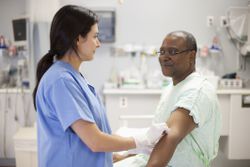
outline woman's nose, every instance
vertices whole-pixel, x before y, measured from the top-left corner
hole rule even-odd
[[[97,47],[98,49],[101,45],[100,41],[99,40],[98,38],[97,41]]]

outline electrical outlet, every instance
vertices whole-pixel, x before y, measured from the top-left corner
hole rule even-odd
[[[223,27],[227,27],[228,25],[228,21],[226,17],[227,16],[221,16],[220,19],[220,26]]]
[[[208,27],[212,27],[214,24],[214,16],[207,16],[207,25]]]
[[[127,97],[122,96],[121,98],[120,96],[119,104],[120,102],[119,107],[122,108],[127,108],[128,104],[128,100]]]

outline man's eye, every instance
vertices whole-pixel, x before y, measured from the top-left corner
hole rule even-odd
[[[168,51],[169,55],[175,55],[177,52],[177,50],[175,49],[169,49]]]
[[[163,50],[161,50],[160,53],[160,55],[165,55],[165,51]]]

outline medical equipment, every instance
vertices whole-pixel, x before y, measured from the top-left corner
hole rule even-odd
[[[247,7],[232,7],[228,9],[227,14],[228,22],[229,22],[227,27],[228,33],[233,40],[241,55],[246,56],[250,56],[250,2]]]
[[[26,17],[22,17],[20,18],[16,18],[12,20],[12,22],[14,37],[15,45],[18,46],[24,46],[28,45],[28,40],[29,36],[28,38],[29,32],[29,19]]]
[[[137,45],[131,44],[130,43],[125,45],[112,47],[111,52],[112,58],[113,56],[113,63],[111,69],[110,75],[108,80],[105,84],[106,89],[107,88],[126,88],[141,89],[146,87],[151,88],[157,88],[161,87],[162,83],[162,78],[157,74],[159,74],[159,70],[153,70],[149,69],[150,65],[148,64],[154,59],[155,59],[156,54],[155,56],[156,47],[152,45],[148,46]],[[129,61],[129,65],[124,69],[118,69],[116,65],[118,59],[124,56],[128,56],[130,57]],[[155,82],[155,80],[157,80],[160,82]],[[149,59],[152,58],[152,60]]]
[[[117,46],[112,48],[111,51],[113,58],[113,63],[111,69],[110,75],[107,83],[105,83],[105,87],[114,88],[118,87],[121,88],[144,88],[144,86],[139,67],[137,64],[138,58],[137,54],[138,55],[141,53],[142,47],[138,45],[127,44],[123,46]],[[129,65],[128,68],[119,70],[116,65],[118,57],[122,57],[123,56],[128,56],[130,57],[129,61]]]
[[[241,89],[243,85],[243,83],[242,79],[220,79],[219,82],[219,88],[222,89]]]
[[[94,10],[94,12],[98,15],[99,19],[98,25],[99,31],[99,40],[104,43],[110,43],[115,42],[116,35],[115,34],[115,29],[116,13],[114,9],[108,10],[100,9],[102,10]]]

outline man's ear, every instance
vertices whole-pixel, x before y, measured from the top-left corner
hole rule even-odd
[[[191,50],[190,57],[190,62],[193,64],[195,61],[196,56],[196,52],[193,50],[192,52]]]

